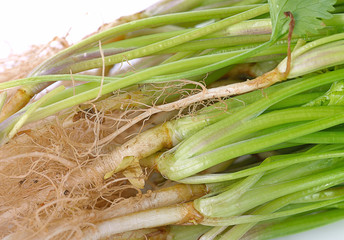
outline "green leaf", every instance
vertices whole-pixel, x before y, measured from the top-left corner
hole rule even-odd
[[[294,33],[299,35],[303,35],[307,33],[315,33],[320,28],[324,27],[320,19],[328,19],[332,17],[332,14],[328,12],[335,10],[333,6],[336,2],[336,0],[273,0],[269,0],[271,18],[273,29],[271,41],[276,41],[287,33],[289,29],[290,18],[287,18],[284,14],[284,12],[290,12],[293,14],[295,21]]]

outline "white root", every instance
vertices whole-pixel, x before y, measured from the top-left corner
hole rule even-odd
[[[121,216],[140,211],[151,209],[164,207],[189,201],[193,200],[202,196],[206,194],[207,190],[205,185],[192,185],[178,184],[171,187],[164,188],[153,192],[149,192],[141,196],[134,198],[130,198],[119,203],[114,210],[109,209],[108,211],[104,212],[96,217],[97,220],[103,220]],[[126,206],[132,206],[129,208]]]
[[[24,199],[20,202],[18,202],[17,206],[13,206],[12,208],[2,209],[0,216],[0,232],[3,234],[7,232],[10,227],[15,225],[15,222],[18,217],[18,216],[22,217],[26,215],[31,209],[36,207],[37,203],[41,203],[48,200],[50,195],[53,193],[54,189],[50,187],[48,187],[40,191],[34,196],[30,198]]]
[[[51,159],[49,160],[58,162],[64,166],[68,168],[73,168],[77,166],[77,164],[71,161],[56,155],[43,152],[37,152],[38,151],[35,152],[20,154],[5,158],[0,160],[0,170],[2,170],[6,165],[6,163],[9,163],[14,160],[19,159],[30,157],[35,157],[40,158]]]
[[[104,232],[105,227],[112,224],[115,229],[119,223],[120,227],[116,233],[127,232],[126,228],[122,230],[132,224],[132,229],[134,230],[145,227],[148,224],[158,224],[157,226],[168,224],[170,220],[173,223],[183,223],[200,219],[198,212],[194,210],[192,203],[185,204],[185,203],[205,195],[208,191],[205,185],[192,185],[178,184],[173,186],[164,188],[159,190],[135,197],[126,199],[104,211],[94,211],[86,212],[75,219],[73,226],[66,225],[65,220],[61,220],[38,234],[33,239],[49,239],[74,230],[69,227],[73,227],[77,229],[79,225],[88,222],[91,227],[88,227],[83,234],[87,240],[89,234],[91,239],[95,239],[114,234],[112,230]],[[167,217],[164,224],[154,215],[162,213],[165,217],[173,212],[173,218]],[[17,239],[16,237],[26,238],[33,234],[22,232],[16,232],[20,235],[13,235],[11,239]],[[138,220],[142,214],[146,216],[147,221],[141,222]],[[126,223],[121,221],[137,221],[137,223],[131,223],[127,226]],[[94,222],[96,228],[100,227],[100,234],[94,229]]]
[[[245,93],[259,89],[265,88],[285,79],[283,73],[280,73],[278,69],[275,69],[262,75],[258,77],[253,80],[248,80],[245,82],[236,83],[225,86],[218,87],[210,89],[203,88],[203,91],[180,100],[162,105],[158,106],[154,106],[148,109],[143,113],[134,118],[129,122],[107,137],[113,139],[128,129],[132,126],[143,120],[148,118],[153,115],[160,112],[166,112],[180,109],[185,108],[190,105],[194,103],[216,98],[227,97],[241,94]]]
[[[84,169],[77,168],[71,175],[66,185],[69,188],[78,184],[99,183],[102,179],[110,177],[114,173],[126,169],[132,162],[146,157],[165,148],[170,148],[174,145],[171,130],[173,127],[171,121],[152,128],[142,133],[118,147],[113,150],[110,154],[99,158],[89,165]]]
[[[149,210],[139,212],[131,214],[101,222],[95,225],[95,229],[90,229],[84,233],[84,240],[90,240],[101,239],[119,233],[145,228],[151,228],[163,226],[173,224],[196,223],[202,220],[202,216],[194,209],[192,201],[188,203],[180,204],[172,206]]]

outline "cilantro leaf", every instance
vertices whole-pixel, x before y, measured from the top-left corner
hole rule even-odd
[[[289,28],[289,23],[290,19],[285,16],[283,12],[290,12],[293,14],[295,21],[294,33],[300,35],[308,33],[314,33],[319,29],[323,27],[320,19],[328,19],[332,17],[330,11],[335,10],[333,6],[336,2],[336,0],[269,0],[270,9],[270,13],[273,29],[271,40],[276,41],[287,33]]]

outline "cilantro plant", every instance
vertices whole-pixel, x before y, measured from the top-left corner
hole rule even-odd
[[[269,239],[317,227],[343,218],[344,188],[344,129],[343,84],[344,68],[343,1],[327,0],[273,0],[269,1],[253,0],[230,1],[216,0],[166,0],[159,3],[135,15],[124,18],[48,59],[38,66],[25,78],[0,83],[0,149],[0,194],[3,204],[0,213],[1,237],[8,239],[105,239],[142,239],[158,237],[162,239]],[[16,87],[18,92],[14,93],[9,89]]]

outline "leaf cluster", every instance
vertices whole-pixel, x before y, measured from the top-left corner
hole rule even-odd
[[[308,33],[316,33],[320,28],[324,27],[320,19],[328,19],[332,18],[332,14],[330,12],[334,10],[333,6],[336,2],[336,0],[271,0],[269,1],[270,9],[270,14],[273,28],[271,40],[276,41],[287,34],[289,27],[290,18],[288,18],[283,14],[286,12],[291,12],[294,18],[295,22],[294,33],[298,35],[304,35]]]

